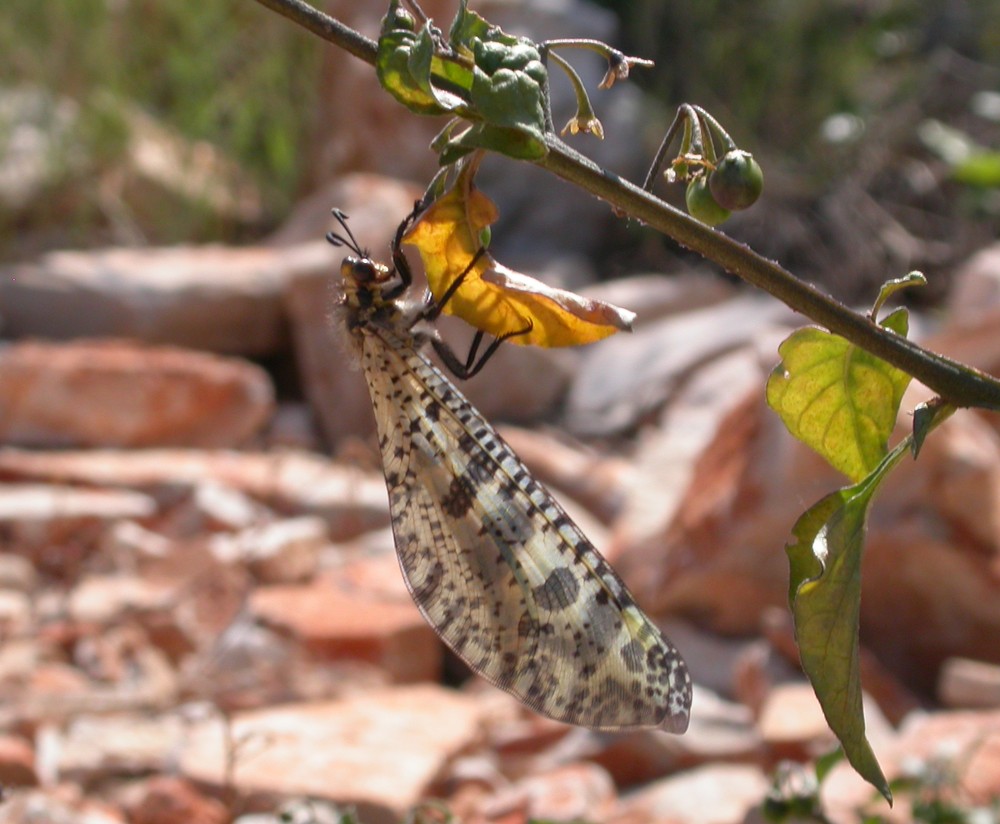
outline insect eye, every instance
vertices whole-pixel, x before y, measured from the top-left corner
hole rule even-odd
[[[361,284],[366,284],[380,281],[379,270],[384,268],[367,258],[359,258],[348,255],[341,264],[341,276],[345,279]]]

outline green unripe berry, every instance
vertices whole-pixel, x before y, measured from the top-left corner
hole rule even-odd
[[[728,152],[709,176],[708,184],[715,201],[724,208],[731,210],[740,210],[748,208],[759,198],[763,187],[763,176],[761,168],[749,152],[735,149]]]
[[[715,226],[723,222],[730,216],[731,212],[716,201],[709,188],[706,178],[702,175],[690,181],[687,188],[685,198],[688,211],[690,215],[708,226]]]

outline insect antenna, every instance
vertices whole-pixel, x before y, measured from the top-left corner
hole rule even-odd
[[[368,251],[361,248],[347,224],[348,216],[343,211],[338,208],[333,208],[331,212],[334,218],[343,230],[345,234],[339,234],[335,231],[331,231],[326,234],[326,240],[334,246],[347,248],[364,259],[370,258]]]

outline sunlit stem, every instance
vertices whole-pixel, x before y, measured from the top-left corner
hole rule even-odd
[[[730,151],[738,148],[736,144],[725,130],[714,117],[701,107],[696,105],[691,107],[693,108],[707,128],[711,135],[718,138],[724,147],[723,156]]]
[[[411,9],[420,22],[425,25],[431,20],[421,8],[416,0],[405,0],[406,3]]]
[[[670,147],[681,128],[685,129],[678,157],[685,157],[689,154],[700,154],[704,153],[702,129],[697,107],[685,103],[678,107],[677,112],[660,145],[641,188],[651,193],[656,177],[660,174]]]
[[[549,51],[549,56],[555,65],[559,66],[566,74],[570,81],[576,97],[577,111],[575,116],[566,127],[573,131],[593,132],[603,138],[603,130],[599,121],[595,114],[582,80],[570,64],[554,52]]]

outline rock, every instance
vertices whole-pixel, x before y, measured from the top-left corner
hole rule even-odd
[[[111,624],[126,614],[172,608],[180,596],[177,585],[166,581],[154,581],[126,574],[90,576],[77,583],[70,596],[68,606],[69,615],[75,620],[83,624]]]
[[[33,590],[37,583],[37,574],[30,561],[24,557],[10,552],[0,553],[0,588],[9,589],[27,593]]]
[[[178,753],[191,733],[189,723],[176,712],[158,714],[121,712],[107,715],[81,715],[69,721],[58,742],[58,778],[63,781],[86,782],[100,781],[114,776],[124,769],[133,774],[150,773],[164,773],[173,770]]]
[[[1000,628],[1000,573],[982,554],[946,536],[937,537],[917,509],[915,514],[871,533],[867,542],[862,582],[861,639],[886,667],[913,689],[932,694],[942,662],[955,655],[1000,664],[1000,651],[996,642]]]
[[[308,244],[281,248],[227,248],[219,246],[148,248],[114,248],[101,250],[49,252],[37,262],[0,268],[0,316],[4,338],[32,337],[64,340],[83,337],[132,338],[151,344],[169,344],[217,353],[256,356],[271,354],[287,346],[287,326],[281,296],[288,281],[307,274],[332,272],[340,258],[320,237]]]
[[[721,764],[699,767],[659,781],[635,793],[619,804],[618,810],[604,820],[613,824],[638,824],[651,821],[671,822],[675,821],[687,824],[743,824],[748,813],[762,802],[769,787],[769,781],[760,768],[752,765],[732,765]]]
[[[922,761],[926,767],[932,769],[943,761],[947,762],[954,775],[955,785],[961,787],[970,805],[990,805],[1000,794],[1000,711],[941,712],[930,714],[916,714],[900,728],[896,751],[897,763],[909,762],[911,771],[915,761]]]
[[[0,824],[25,824],[29,822],[43,822],[47,824],[129,824],[123,812],[108,803],[84,796],[79,788],[68,788],[62,786],[11,793],[11,799],[0,805]]]
[[[1000,574],[1000,434],[977,415],[959,414],[942,424],[924,444],[916,467],[910,467],[911,474],[916,475],[904,492],[930,505],[935,513],[950,526],[955,534],[977,542],[993,557]],[[900,500],[898,505],[901,510],[909,502]],[[917,481],[924,481],[922,486],[916,487]]]
[[[137,451],[97,450],[52,452],[32,452],[0,447],[0,479],[63,480],[68,482],[93,485],[111,485],[176,491],[185,487],[191,490],[208,481],[213,481],[244,493],[286,514],[315,514],[327,522],[330,539],[336,541],[352,538],[370,529],[389,524],[386,485],[380,475],[336,463],[317,455],[294,452],[260,453],[174,449],[158,449]]]
[[[772,687],[761,710],[758,725],[763,740],[770,747],[776,758],[801,761],[826,749],[832,749],[835,740],[811,685],[802,682],[778,684]]]
[[[920,708],[922,701],[907,684],[895,675],[863,644],[859,650],[861,682],[866,696],[875,702],[891,724],[898,725],[912,712]],[[764,616],[764,631],[771,650],[781,656],[777,663],[784,665],[780,681],[794,680],[800,673],[800,654],[795,640],[794,627],[791,614],[786,610],[776,608],[767,611]],[[773,677],[768,684],[776,682]]]
[[[380,824],[397,821],[426,794],[445,763],[474,742],[481,722],[475,703],[445,688],[426,685],[375,690],[339,701],[288,705],[233,715],[228,726],[217,720],[204,723],[186,733],[178,753],[181,772],[192,781],[218,788],[229,787],[241,798],[264,794],[280,796],[306,795],[356,807],[360,820]],[[233,742],[240,742],[240,752],[254,755],[231,760]],[[392,769],[386,770],[386,758],[391,757]]]
[[[187,824],[227,824],[231,819],[229,812],[222,803],[199,792],[191,782],[172,776],[155,776],[144,781],[137,787],[130,787],[128,794],[132,797],[126,805],[130,824],[176,824],[183,821]]]
[[[16,531],[21,524],[25,528],[36,528],[40,524],[55,525],[62,521],[73,522],[73,526],[79,526],[78,521],[95,520],[108,522],[122,519],[149,517],[155,510],[155,503],[152,498],[141,493],[114,489],[88,489],[66,486],[35,484],[5,484],[0,499],[0,521],[6,529]]]
[[[961,658],[950,658],[943,663],[938,681],[937,694],[941,703],[948,707],[957,708],[1000,708],[1000,665]]]
[[[685,313],[723,304],[738,296],[738,289],[709,270],[671,274],[660,273],[631,275],[590,285],[581,291],[587,297],[606,301],[637,313],[636,328],[641,330],[663,319],[671,317],[679,318]]]
[[[183,445],[207,447],[228,447],[243,444],[261,428],[273,409],[273,387],[262,369],[245,362],[171,348],[138,346],[124,341],[76,342],[62,344],[28,343],[9,345],[0,350],[0,394],[8,399],[0,415],[0,441],[19,446],[128,446]]]
[[[148,562],[161,560],[169,556],[173,550],[175,542],[161,534],[146,528],[134,521],[128,520],[115,523],[104,533],[101,543],[101,551],[116,560],[116,564],[131,566],[141,570]]]
[[[35,765],[35,751],[31,743],[22,737],[3,733],[0,737],[0,784],[8,793],[12,788],[35,786],[39,783]]]
[[[632,787],[650,782],[695,766],[721,760],[750,761],[761,758],[764,752],[761,738],[754,725],[749,709],[725,700],[705,689],[696,686],[690,727],[683,736],[664,735],[656,731],[642,731],[628,734],[593,738],[600,745],[584,757],[604,767],[621,787]]]
[[[472,817],[481,821],[565,821],[604,820],[616,800],[615,784],[606,771],[595,764],[580,763],[568,765],[524,778],[490,797]]]
[[[74,666],[52,664],[39,666],[18,697],[7,709],[21,723],[37,724],[41,721],[62,721],[95,713],[107,713],[166,708],[177,701],[177,680],[175,671],[163,654],[149,646],[127,652],[122,660],[114,662],[119,667],[112,682],[92,683]]]
[[[358,173],[348,171],[335,177],[328,183],[298,202],[287,219],[268,239],[268,245],[287,246],[312,242],[322,239],[336,225],[330,213],[333,208],[338,208],[348,216],[351,230],[362,244],[362,248],[371,248],[376,256],[388,258],[388,242],[392,237],[396,227],[412,210],[415,203],[423,194],[423,188],[416,184],[394,177],[362,172]],[[336,277],[341,259],[348,253],[344,250],[333,248],[333,262],[329,269],[329,277]]]
[[[697,379],[704,384],[698,372],[713,360],[758,338],[776,327],[780,328],[792,324],[790,309],[770,300],[748,295],[742,295],[720,304],[666,318],[647,324],[640,315],[636,332],[631,335],[616,335],[586,349],[566,401],[563,420],[568,429],[578,435],[607,435],[631,428],[654,412],[687,381]]]
[[[347,813],[333,804],[310,798],[298,798],[285,801],[274,812],[250,813],[241,815],[233,820],[233,824],[351,824],[344,818]]]
[[[222,531],[232,531],[249,528],[266,515],[264,508],[254,503],[244,492],[214,481],[209,481],[195,486],[191,500],[191,507],[195,510],[202,521],[199,531],[215,532]]]
[[[1000,712],[984,710],[957,712],[915,712],[906,721],[888,746],[876,747],[876,754],[888,780],[903,778],[908,782],[895,791],[894,821],[913,821],[912,800],[936,791],[950,800],[949,791],[959,792],[959,803],[965,812],[979,806],[986,809],[984,821],[989,821],[996,799],[1000,793]],[[872,805],[872,788],[844,762],[836,766],[821,786],[821,802],[832,820],[838,822],[854,822],[858,820],[858,810],[873,808],[884,815],[887,809],[883,801]]]
[[[260,622],[293,634],[315,655],[330,660],[356,660],[376,664],[397,683],[439,680],[442,664],[442,646],[436,635],[419,613],[408,596],[395,596],[350,586],[350,577],[337,570],[305,585],[260,587],[251,595],[250,608]],[[377,564],[383,575],[400,577],[394,557],[386,556],[382,559],[356,562],[363,565]]]
[[[349,660],[325,661],[314,656],[286,632],[261,625],[248,610],[238,614],[207,643],[202,643],[196,654],[185,659],[181,666],[181,677],[187,694],[195,695],[226,713],[302,701],[327,700],[331,697],[384,687],[388,681],[387,675],[373,664]]]
[[[23,484],[0,484],[0,529],[4,549],[24,554],[39,568],[61,578],[71,577],[79,564],[101,543],[106,532],[117,522],[128,519],[149,517],[157,511],[155,501],[149,496],[133,491],[114,489],[86,489],[63,485]]]
[[[974,324],[1000,309],[1000,243],[996,243],[980,250],[959,267],[952,277],[950,291],[947,302],[947,316],[956,320],[956,325]]]
[[[0,589],[0,633],[6,637],[29,633],[33,628],[33,619],[32,604],[28,595],[22,592],[8,589]]]
[[[268,584],[289,584],[311,580],[318,570],[320,550],[328,544],[326,524],[321,518],[311,516],[283,520],[246,529],[238,533],[213,536],[209,541],[209,549],[220,562],[237,564],[246,567],[258,581]]]
[[[740,350],[720,359],[697,372],[666,408],[659,426],[645,434],[637,448],[637,466],[627,490],[625,506],[615,523],[608,555],[641,604],[654,613],[695,614],[703,626],[729,633],[745,633],[759,622],[762,609],[787,601],[787,561],[779,549],[794,521],[799,498],[790,501],[785,486],[770,492],[789,513],[764,505],[748,474],[770,472],[777,455],[761,444],[760,422],[765,413],[762,394],[763,372],[757,357],[751,350]],[[757,449],[768,455],[761,466],[754,464]],[[780,443],[789,436],[778,433],[774,440]]]
[[[323,451],[322,439],[314,412],[308,404],[304,402],[280,401],[261,439],[263,447],[268,450],[292,450],[316,452]]]

